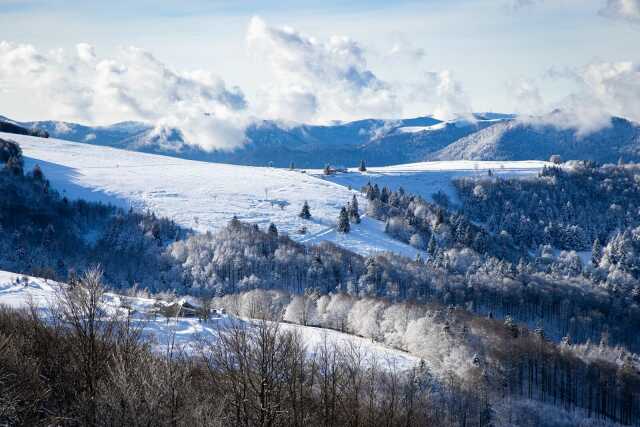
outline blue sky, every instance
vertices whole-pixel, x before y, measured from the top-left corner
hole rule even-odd
[[[92,45],[99,60],[117,58],[122,47],[134,46],[150,53],[166,67],[179,73],[191,70],[205,70],[221,78],[228,87],[238,87],[245,97],[252,114],[274,116],[292,120],[325,121],[331,119],[349,119],[372,114],[399,116],[430,114],[437,109],[472,109],[476,111],[515,111],[528,112],[551,107],[583,89],[582,72],[592,63],[640,62],[640,16],[633,16],[640,0],[557,0],[349,1],[119,1],[32,1],[0,0],[0,39],[16,45],[28,44],[45,56],[54,48],[72,52],[79,42]],[[292,47],[277,40],[267,40],[271,45],[257,52],[247,47],[248,27],[256,15],[268,26],[261,38],[278,37],[273,31],[288,26],[310,40],[328,44],[301,60],[342,61],[340,56],[326,58],[332,36],[347,36],[362,52],[350,58],[359,70],[373,73],[380,85],[370,102],[356,104],[350,99],[336,101],[324,98],[338,95],[330,90],[334,83],[324,75],[296,74],[292,67],[300,64],[281,63]],[[41,107],[43,96],[36,103],[28,100],[37,92],[46,92],[42,87],[18,87],[9,69],[0,65],[0,114],[26,119],[43,119],[52,112]],[[300,104],[275,109],[272,92],[285,86],[292,78],[309,101],[309,114],[298,117],[290,112]],[[118,114],[97,114],[106,109],[95,107],[96,114],[76,117],[74,112],[56,118],[101,122],[122,117]],[[393,108],[381,108],[386,101],[395,103]],[[447,106],[439,105],[439,98],[449,99]],[[356,88],[355,97],[369,95]],[[283,49],[279,58],[269,50]],[[381,86],[394,88],[386,92],[378,90]],[[345,114],[351,104],[356,112]],[[334,65],[324,64],[323,72]]]

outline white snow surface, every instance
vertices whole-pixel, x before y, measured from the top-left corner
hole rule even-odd
[[[460,160],[458,161],[436,161],[367,168],[367,172],[360,172],[355,168],[351,168],[345,173],[337,173],[324,178],[332,182],[358,190],[368,183],[377,184],[381,188],[386,186],[393,190],[397,190],[400,186],[410,193],[422,196],[425,200],[431,200],[434,193],[441,191],[448,195],[454,203],[457,199],[452,183],[452,179],[460,177],[486,177],[490,169],[494,176],[505,177],[534,175],[540,172],[544,166],[551,166],[550,162],[538,161],[478,161]],[[313,170],[312,174],[319,177],[323,176],[321,170]]]
[[[121,207],[152,211],[158,215],[170,218],[181,225],[202,232],[220,230],[235,214],[240,220],[258,224],[265,229],[271,221],[281,230],[297,240],[312,244],[326,239],[363,255],[384,251],[392,251],[413,258],[418,252],[410,246],[395,240],[385,234],[383,223],[365,217],[361,224],[354,224],[350,233],[345,235],[336,232],[335,227],[340,209],[356,194],[361,207],[366,206],[366,200],[359,192],[302,172],[276,168],[243,166],[195,161],[66,141],[0,133],[0,137],[14,140],[21,145],[25,159],[25,171],[38,164],[55,189],[73,200],[79,198],[113,204]],[[305,200],[309,202],[312,220],[302,220],[298,215]],[[308,229],[305,235],[297,233],[303,226]]]
[[[150,298],[132,297],[106,292],[104,309],[108,312],[114,313],[118,310],[122,311],[124,302],[135,311],[133,321],[143,328],[143,336],[152,342],[154,350],[160,352],[166,351],[172,343],[180,349],[190,353],[197,351],[200,341],[214,343],[220,329],[231,326],[235,321],[251,325],[252,319],[240,319],[226,315],[215,317],[204,323],[192,318],[178,318],[167,321],[163,316],[153,317],[149,311],[158,300]],[[326,342],[329,346],[354,347],[364,355],[366,360],[380,364],[381,368],[404,370],[414,367],[420,362],[419,358],[408,353],[386,347],[363,338],[336,331],[287,323],[280,323],[281,330],[299,333],[307,349],[311,353]],[[0,305],[16,309],[24,308],[34,305],[45,317],[48,310],[55,305],[61,288],[64,284],[49,280],[4,271],[0,271]]]

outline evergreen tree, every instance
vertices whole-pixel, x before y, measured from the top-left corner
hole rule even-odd
[[[386,187],[383,187],[380,197],[381,202],[386,203],[388,203],[389,199],[390,193],[389,189],[385,186]]]
[[[351,203],[347,206],[349,207],[348,212],[350,220],[356,224],[359,224],[360,222],[359,208],[357,199],[355,195],[353,195]]]
[[[596,238],[593,244],[592,249],[591,262],[594,267],[596,267],[599,265],[602,258],[602,251],[603,249],[601,244],[598,238]]]
[[[436,254],[438,246],[433,234],[432,234],[427,247],[427,253],[432,257]]]
[[[6,169],[14,175],[19,176],[23,174],[23,160],[21,157],[15,156],[11,156],[7,161],[5,167]]]
[[[360,165],[358,169],[361,172],[365,172],[367,170],[366,167],[365,161],[366,160],[362,159]]]
[[[377,199],[380,198],[380,190],[377,184],[374,184],[372,194],[373,199]]]
[[[232,229],[236,229],[240,228],[240,222],[236,215],[234,215],[230,221],[229,223],[229,227]]]
[[[278,232],[277,228],[274,223],[270,223],[269,227],[268,228],[268,234],[275,237],[278,236]]]
[[[350,229],[350,226],[348,213],[344,206],[342,208],[339,215],[337,227],[337,231],[343,233],[349,233]]]
[[[33,169],[32,172],[33,177],[37,180],[39,181],[43,181],[44,179],[44,175],[39,165],[37,164],[36,164]]]
[[[310,209],[308,204],[307,201],[305,201],[302,207],[301,211],[299,215],[300,218],[307,220],[311,218]]]

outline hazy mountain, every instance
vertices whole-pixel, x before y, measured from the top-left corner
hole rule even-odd
[[[68,140],[198,160],[250,165],[272,165],[285,168],[292,162],[298,167],[322,167],[328,163],[335,165],[352,166],[358,164],[363,158],[370,166],[380,166],[424,160],[429,154],[437,151],[457,140],[501,121],[512,119],[512,115],[492,113],[478,113],[474,122],[460,120],[444,122],[431,117],[421,117],[398,120],[369,119],[328,125],[311,125],[303,124],[287,126],[274,121],[257,121],[246,129],[246,144],[233,151],[206,151],[199,147],[185,143],[180,130],[168,128],[157,128],[140,122],[123,122],[108,126],[87,126],[74,123],[49,121],[19,123],[26,128],[38,128],[44,130],[53,137]]]
[[[503,121],[464,137],[428,157],[433,160],[545,160],[556,153],[566,160],[570,159],[593,160],[601,163],[615,162],[620,158],[627,160],[640,160],[640,125],[621,118],[613,117],[609,126],[587,135],[581,135],[574,129],[560,129],[552,125],[534,124],[513,120]]]

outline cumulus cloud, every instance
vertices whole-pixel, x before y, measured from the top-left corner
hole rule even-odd
[[[631,62],[593,62],[580,69],[574,70],[564,70],[559,74],[550,74],[558,78],[571,78],[577,85],[577,90],[562,100],[552,105],[547,105],[548,109],[553,109],[554,113],[537,120],[542,120],[561,128],[576,128],[579,134],[587,134],[609,125],[611,116],[620,116],[640,123],[640,106],[637,101],[640,97],[640,66]]]
[[[289,27],[277,28],[269,26],[259,17],[253,17],[250,22],[247,34],[247,42],[250,52],[265,59],[271,68],[275,77],[274,84],[264,89],[268,95],[261,109],[263,114],[270,117],[302,121],[328,121],[336,118],[347,119],[360,117],[364,115],[377,116],[396,115],[400,108],[396,93],[392,86],[379,78],[368,68],[363,48],[355,41],[347,37],[334,36],[324,41],[301,33]]]
[[[390,36],[391,46],[384,55],[387,59],[394,60],[407,60],[413,63],[418,63],[426,57],[426,52],[424,48],[415,45],[415,43],[403,33],[395,32]]]
[[[209,72],[203,71],[180,72],[173,70],[158,60],[150,53],[134,47],[121,48],[115,58],[98,58],[93,47],[87,44],[77,44],[75,52],[68,53],[60,49],[44,53],[29,45],[0,42],[0,80],[10,87],[12,91],[37,98],[43,105],[48,105],[51,119],[86,121],[94,123],[107,123],[124,120],[142,120],[160,126],[170,125],[179,129],[185,137],[187,143],[198,145],[205,149],[231,149],[243,143],[244,111],[246,107],[245,97],[239,89],[227,87],[224,82]]]
[[[436,118],[442,120],[452,120],[458,118],[463,118],[470,121],[474,121],[473,111],[469,97],[467,93],[463,88],[460,82],[455,79],[453,73],[448,70],[437,72],[426,72],[426,86],[427,90],[435,94],[436,106],[433,115]]]
[[[634,24],[640,24],[640,0],[607,0],[606,4],[602,8],[599,12],[602,16],[613,19],[624,20]]]
[[[532,79],[522,79],[515,82],[509,82],[507,85],[509,92],[511,93],[515,103],[515,109],[517,113],[538,114],[543,113],[544,107],[544,103],[538,86]]]

